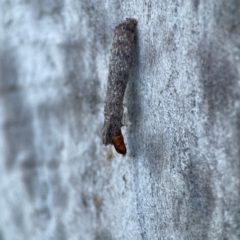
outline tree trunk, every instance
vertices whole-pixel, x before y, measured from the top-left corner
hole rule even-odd
[[[240,4],[240,0],[142,1],[57,0],[15,1],[3,0],[0,5],[0,193],[0,240],[24,240],[28,239],[45,240],[129,240],[142,239],[146,240],[173,239],[240,239]],[[113,148],[102,144],[103,110],[106,95],[110,49],[113,37],[113,28],[127,18],[135,18],[137,22],[137,43],[124,102],[128,109],[131,126],[122,128],[127,151],[125,158]]]

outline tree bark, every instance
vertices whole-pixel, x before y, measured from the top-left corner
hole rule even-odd
[[[78,239],[91,240],[154,239],[240,239],[240,17],[240,0],[142,1],[101,1],[95,0],[67,1],[61,0],[11,1],[3,0],[0,5],[0,193],[0,240],[47,239],[51,240]],[[106,95],[110,49],[113,37],[113,28],[127,18],[135,18],[137,22],[137,42],[124,102],[128,109],[131,126],[122,128],[127,151],[126,157],[121,156],[110,146],[103,146],[101,138],[104,119],[103,110]]]

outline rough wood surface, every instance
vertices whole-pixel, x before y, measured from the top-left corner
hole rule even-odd
[[[45,240],[111,240],[208,239],[240,239],[240,38],[240,0],[142,1],[55,0],[17,1],[2,0],[0,10],[0,205],[0,240],[24,240],[28,239]],[[113,28],[128,17],[138,20],[136,48],[124,102],[129,111],[131,127],[122,128],[128,152],[124,158],[102,143],[102,134],[104,103],[107,87],[109,56],[113,35]]]

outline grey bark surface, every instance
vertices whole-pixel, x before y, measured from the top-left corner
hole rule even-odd
[[[144,1],[102,1],[94,0],[11,1],[3,0],[0,4],[0,207],[0,240],[36,239],[41,240],[68,240],[161,239],[240,239],[240,17],[240,0]],[[101,136],[104,118],[103,110],[106,93],[110,50],[114,27],[128,17],[138,20],[137,31],[137,43],[132,68],[124,102],[128,109],[131,126],[122,129],[128,152],[124,158],[109,146],[103,146]]]

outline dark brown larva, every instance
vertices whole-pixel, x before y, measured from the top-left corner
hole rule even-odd
[[[126,147],[124,141],[123,135],[122,134],[121,129],[120,129],[113,138],[112,140],[112,144],[113,144],[117,152],[124,155],[126,154]]]
[[[121,121],[123,113],[123,99],[129,76],[130,69],[132,64],[132,60],[135,47],[136,39],[135,31],[136,29],[137,21],[131,18],[127,18],[127,19],[116,27],[114,33],[114,37],[111,50],[111,54],[109,68],[109,72],[107,90],[106,101],[105,99],[104,115],[105,117],[103,130],[102,134],[102,138],[103,144],[107,145],[115,142],[114,137],[119,138],[119,130],[121,135],[121,129],[122,125]],[[118,148],[117,150],[115,143],[114,145],[117,151],[122,154],[126,153],[126,148],[122,137],[122,140],[120,143],[124,145],[120,147],[117,143]],[[125,150],[118,151],[118,149],[125,149]]]

